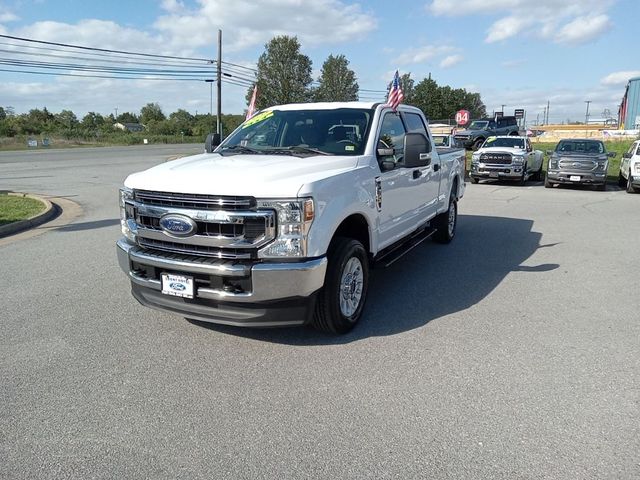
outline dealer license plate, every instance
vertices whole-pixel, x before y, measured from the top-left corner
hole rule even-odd
[[[193,277],[171,274],[163,274],[161,275],[162,291],[163,294],[187,298],[194,298],[194,282]]]
[[[490,172],[489,175],[490,178],[498,178],[499,176],[498,172]]]
[[[575,182],[579,182],[581,179],[581,177],[579,176],[573,175],[569,177],[569,180]]]

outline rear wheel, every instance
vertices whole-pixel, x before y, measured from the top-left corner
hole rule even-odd
[[[450,243],[455,236],[457,224],[457,201],[454,192],[457,190],[455,185],[450,196],[449,205],[448,210],[436,216],[435,221],[436,232],[434,236],[435,241],[439,243],[446,244]]]
[[[359,241],[349,238],[337,237],[331,243],[328,254],[328,263],[324,286],[319,294],[312,324],[317,329],[327,333],[340,334],[350,331],[356,324],[360,318],[364,307],[368,288],[369,276],[369,265],[367,252]]]

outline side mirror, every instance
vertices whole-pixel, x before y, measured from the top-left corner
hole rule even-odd
[[[380,167],[381,171],[384,172],[389,171],[395,169],[396,165],[394,161],[390,160],[385,160],[381,162]]]
[[[624,153],[622,157],[625,158],[631,158],[632,156],[632,154],[630,153]],[[611,151],[610,153],[612,153]],[[613,153],[615,153],[614,151]]]
[[[608,157],[612,158],[616,157],[617,152],[608,152],[607,155]]]
[[[215,149],[216,147],[220,145],[221,141],[220,134],[216,133],[209,133],[206,138],[205,145],[205,151],[208,153],[212,153]]]
[[[549,156],[553,156],[551,155],[555,152],[552,150],[547,150],[545,153]]]
[[[431,147],[428,139],[424,133],[418,132],[413,132],[405,134],[404,145],[404,167],[411,168],[430,165],[431,161]]]

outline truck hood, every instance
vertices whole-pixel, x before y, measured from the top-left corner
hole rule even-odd
[[[486,132],[486,130],[470,130],[466,129],[464,130],[460,130],[455,133],[455,135],[468,136],[472,136],[481,132]]]
[[[480,154],[485,153],[508,153],[514,155],[522,155],[526,154],[526,150],[512,147],[488,147],[479,149],[476,153]]]
[[[125,186],[129,188],[157,191],[214,195],[226,195],[249,196],[268,198],[296,197],[301,187],[306,184],[356,168],[361,157],[355,156],[310,156],[241,154],[223,156],[216,153],[206,153],[176,160],[161,164],[144,171],[132,174],[125,180]]]

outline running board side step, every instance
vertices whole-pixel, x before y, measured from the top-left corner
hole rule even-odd
[[[415,232],[405,239],[389,247],[379,256],[374,261],[374,267],[388,267],[394,263],[430,237],[436,232],[436,229],[431,227],[427,227]]]

